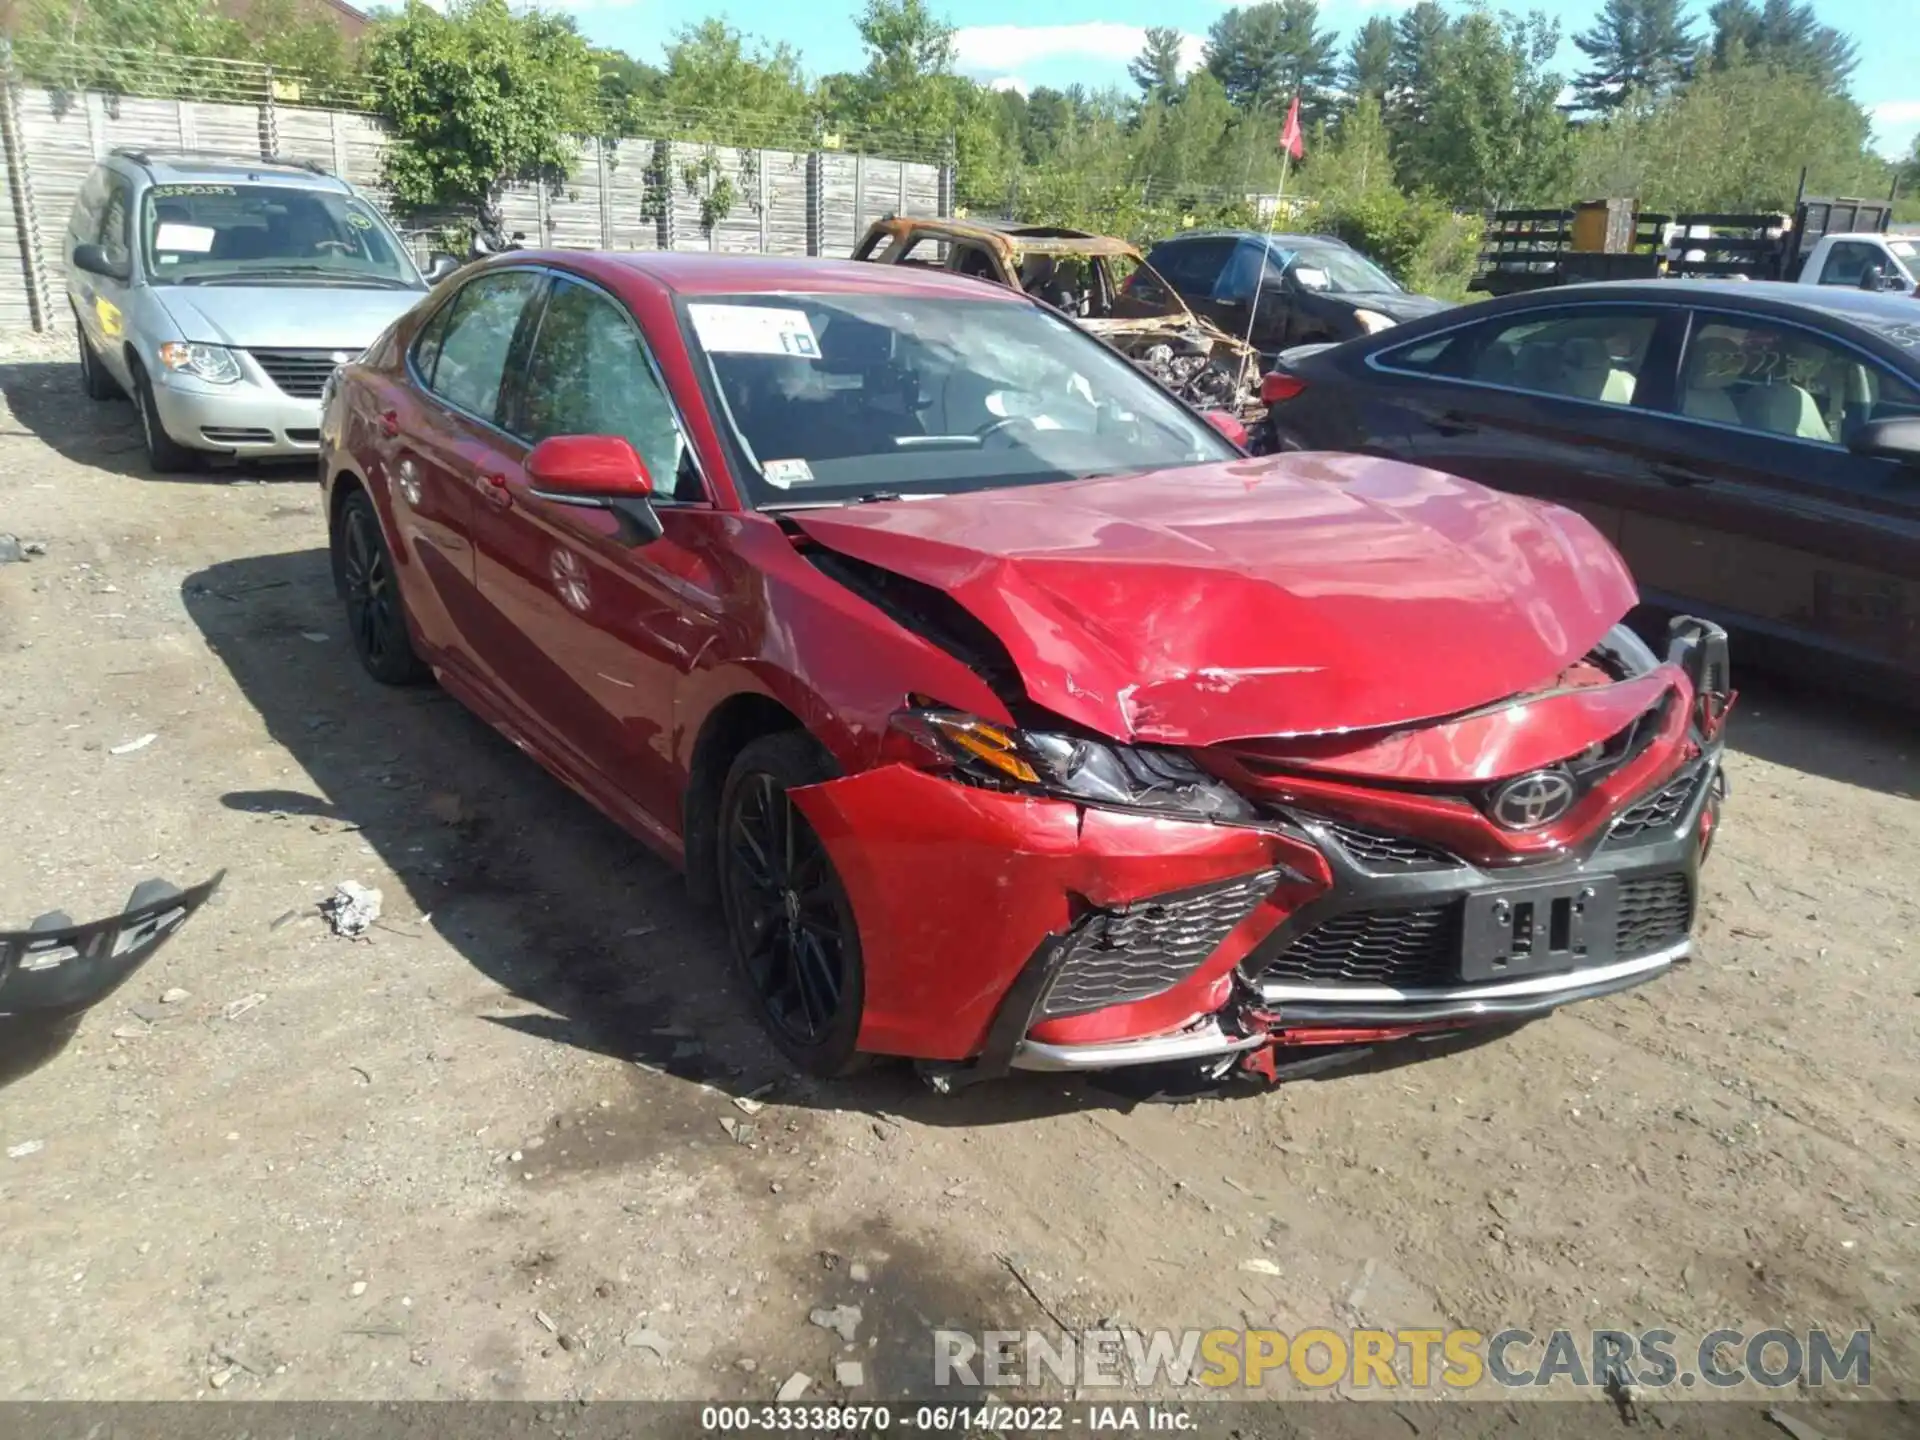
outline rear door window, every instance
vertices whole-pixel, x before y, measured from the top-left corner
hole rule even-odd
[[[497,423],[502,382],[515,337],[528,304],[543,283],[541,275],[531,271],[509,271],[477,277],[451,302],[452,312],[438,340],[429,388],[447,403],[491,423]]]
[[[1661,315],[1654,309],[1590,306],[1529,310],[1384,351],[1376,361],[1382,368],[1467,380],[1500,388],[1622,406],[1634,404]]]
[[[1237,244],[1231,236],[1171,243],[1156,248],[1148,257],[1149,264],[1169,281],[1178,291],[1187,296],[1211,294]]]

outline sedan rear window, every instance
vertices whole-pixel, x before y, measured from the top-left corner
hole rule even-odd
[[[693,299],[683,306],[690,338],[747,462],[748,490],[760,505],[848,499],[871,493],[929,494],[1169,468],[1231,458],[1237,453],[1185,407],[1146,380],[1127,360],[1057,317],[1027,304],[885,295],[756,294]]]

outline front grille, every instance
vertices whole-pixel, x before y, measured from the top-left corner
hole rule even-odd
[[[1626,809],[1613,824],[1604,843],[1605,848],[1616,848],[1638,843],[1642,840],[1670,836],[1689,807],[1701,782],[1708,773],[1708,768],[1701,766],[1683,772],[1663,788]]]
[[[1042,1014],[1049,1017],[1082,1013],[1162,993],[1190,975],[1274,887],[1282,872],[1269,871],[1198,890],[1185,891],[1137,902],[1122,909],[1097,911],[1078,922],[1070,936],[1069,949],[1042,1003]]]
[[[319,430],[315,428],[292,428],[285,431],[285,438],[289,443],[304,445],[317,445],[319,441]]]
[[[321,396],[325,383],[337,366],[331,351],[303,350],[256,350],[248,352],[283,393],[296,398],[317,399]]]
[[[1329,834],[1346,853],[1361,865],[1378,868],[1411,869],[1452,868],[1463,863],[1447,851],[1414,839],[1375,832],[1342,822],[1317,818],[1316,823]]]
[[[1688,875],[1678,872],[1623,879],[1620,887],[1616,926],[1617,957],[1629,960],[1667,948],[1685,939],[1690,931],[1693,913],[1693,897]]]
[[[273,438],[271,431],[262,428],[242,427],[202,427],[201,434],[209,442],[220,445],[267,444],[272,442]]]
[[[1399,988],[1457,982],[1459,962],[1458,904],[1424,908],[1352,911],[1329,918],[1295,939],[1261,971],[1260,979],[1300,983],[1347,983],[1388,985]]]

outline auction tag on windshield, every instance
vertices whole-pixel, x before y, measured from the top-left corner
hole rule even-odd
[[[156,250],[199,254],[209,253],[213,247],[218,232],[213,228],[172,222],[158,225],[153,243]]]
[[[1329,285],[1330,279],[1327,271],[1313,267],[1297,266],[1293,272],[1298,284],[1310,289],[1323,289]]]
[[[765,461],[762,466],[762,474],[769,483],[781,489],[791,488],[794,484],[810,482],[814,477],[807,461],[801,458],[784,458]]]
[[[708,352],[767,355],[783,355],[812,360],[818,358],[821,351],[806,312],[793,308],[723,304],[691,304],[687,310],[702,345]]]

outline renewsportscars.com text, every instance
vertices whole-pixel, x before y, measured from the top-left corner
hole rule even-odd
[[[1219,1389],[1277,1386],[1472,1390],[1484,1386],[1511,1389],[1542,1387],[1667,1389],[1849,1385],[1864,1388],[1871,1383],[1871,1336],[1866,1332],[1719,1329],[1686,1338],[1671,1330],[1565,1329],[1539,1334],[1515,1327],[1490,1332],[1435,1327],[1397,1330],[1312,1328],[1291,1335],[1274,1329],[1223,1329],[1178,1331],[1090,1330],[1072,1334],[1032,1331],[933,1331],[933,1379],[936,1386],[1015,1387],[1054,1384],[1081,1387],[1196,1384]]]

